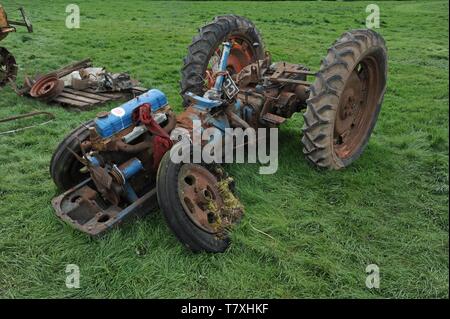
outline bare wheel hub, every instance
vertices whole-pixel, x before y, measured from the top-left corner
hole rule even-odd
[[[217,233],[220,223],[220,219],[214,211],[223,206],[224,202],[217,186],[218,182],[217,178],[203,166],[194,164],[186,164],[181,167],[178,177],[178,191],[180,200],[187,215],[197,226],[209,233]]]
[[[232,43],[232,47],[229,55],[227,69],[230,74],[234,74],[238,73],[246,66],[254,62],[256,54],[255,53],[251,43],[249,43],[243,36],[235,35],[229,37],[226,41]],[[213,87],[215,82],[215,73],[219,70],[219,66],[222,53],[221,47],[218,47],[210,59],[208,65],[206,72],[205,85],[206,89]]]
[[[374,116],[380,90],[380,76],[376,61],[373,57],[367,56],[359,62],[349,76],[346,82],[339,101],[334,129],[334,149],[337,156],[343,159],[351,157],[360,147],[371,125]]]

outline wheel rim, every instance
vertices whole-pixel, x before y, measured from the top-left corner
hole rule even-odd
[[[350,74],[344,86],[344,89],[340,97],[334,127],[334,151],[337,156],[342,159],[347,159],[353,156],[360,149],[371,129],[376,112],[382,82],[381,71],[375,55],[368,55],[361,60]]]
[[[244,35],[231,35],[224,41],[232,43],[232,46],[228,60],[227,70],[231,75],[238,73],[246,66],[256,61],[256,53],[251,42]],[[212,54],[208,61],[204,79],[205,80],[204,85],[205,90],[206,90],[214,86],[216,76],[215,75],[219,68],[223,45],[220,45]]]
[[[9,80],[10,80],[14,81],[16,77],[17,71],[17,67],[16,62],[14,58],[6,49],[2,48],[0,48],[0,86],[7,84]]]
[[[220,225],[220,218],[213,212],[214,208],[222,207],[224,203],[221,195],[217,187],[218,181],[216,177],[204,167],[196,164],[184,164],[180,170],[178,177],[178,194],[182,205],[186,214],[196,226],[205,231],[213,234],[217,233]]]

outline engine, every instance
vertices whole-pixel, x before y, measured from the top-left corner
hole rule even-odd
[[[153,89],[108,112],[100,112],[95,120],[95,125],[89,128],[89,138],[80,144],[84,156],[81,160],[85,166],[84,171],[89,172],[93,182],[103,198],[114,205],[119,206],[125,203],[132,203],[151,189],[154,185],[154,178],[160,158],[172,145],[168,134],[173,128],[175,124],[175,117],[168,104],[166,96],[159,90]]]

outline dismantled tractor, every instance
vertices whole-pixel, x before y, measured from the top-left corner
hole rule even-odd
[[[0,47],[0,88],[4,86],[10,82],[10,81],[15,82],[17,74],[18,68],[14,57],[5,47]],[[27,17],[23,8],[19,8],[21,15],[23,21],[14,21],[8,20],[6,13],[0,3],[0,41],[4,39],[9,33],[17,31],[16,30],[15,26],[25,26],[30,33],[33,31],[31,22]]]
[[[181,85],[185,111],[177,116],[173,113],[164,94],[154,89],[108,112],[100,112],[96,119],[83,124],[62,141],[53,156],[50,169],[53,180],[64,193],[53,200],[53,205],[59,217],[80,230],[92,235],[98,235],[130,216],[149,212],[158,204],[169,226],[182,243],[194,251],[222,252],[229,246],[229,228],[241,218],[242,208],[234,193],[234,184],[219,165],[172,162],[169,151],[177,141],[175,132],[185,134],[192,141],[193,120],[201,120],[202,129],[217,127],[222,140],[226,128],[276,128],[297,112],[303,112],[304,122],[302,141],[304,155],[314,166],[331,169],[340,169],[349,165],[360,156],[366,145],[377,120],[386,87],[387,71],[387,52],[383,38],[372,30],[355,30],[344,33],[332,46],[323,60],[319,71],[312,71],[307,66],[285,62],[273,62],[269,53],[265,49],[259,32],[250,20],[234,15],[217,16],[213,22],[203,27],[190,45],[182,71]]]

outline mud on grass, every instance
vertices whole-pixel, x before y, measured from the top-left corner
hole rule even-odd
[[[2,298],[20,297],[118,297],[156,298],[175,297],[200,298],[204,297],[365,298],[448,298],[448,46],[448,1],[403,2],[379,2],[382,25],[379,31],[386,39],[389,52],[389,83],[378,124],[363,156],[348,170],[336,172],[320,172],[311,168],[302,155],[300,141],[301,116],[296,116],[280,129],[279,171],[273,175],[258,175],[258,165],[235,165],[226,168],[234,178],[239,197],[247,212],[241,222],[234,230],[232,246],[225,254],[191,254],[173,236],[159,213],[126,224],[98,240],[91,239],[57,220],[49,202],[58,193],[49,176],[48,165],[53,151],[61,139],[80,123],[92,119],[99,110],[111,109],[118,104],[112,103],[81,114],[18,97],[8,88],[0,92],[0,117],[37,110],[53,111],[58,117],[52,124],[14,135],[0,137],[0,294]],[[273,59],[305,64],[317,68],[328,47],[345,30],[364,27],[366,2],[277,3],[235,2],[184,2],[176,3],[137,1],[79,1],[82,19],[80,30],[67,30],[64,25],[67,1],[57,0],[48,5],[41,1],[22,1],[35,25],[35,34],[27,34],[22,29],[0,43],[13,53],[20,65],[19,82],[25,75],[46,72],[76,60],[92,57],[97,65],[108,67],[112,71],[128,71],[147,86],[158,88],[166,93],[171,104],[180,112],[179,72],[186,49],[199,26],[218,14],[235,13],[250,17],[260,29]],[[370,290],[365,287],[366,266],[374,262],[381,268],[380,290]],[[78,264],[81,272],[81,289],[67,289],[65,285],[66,264]],[[17,6],[16,1],[2,1],[9,13]]]

